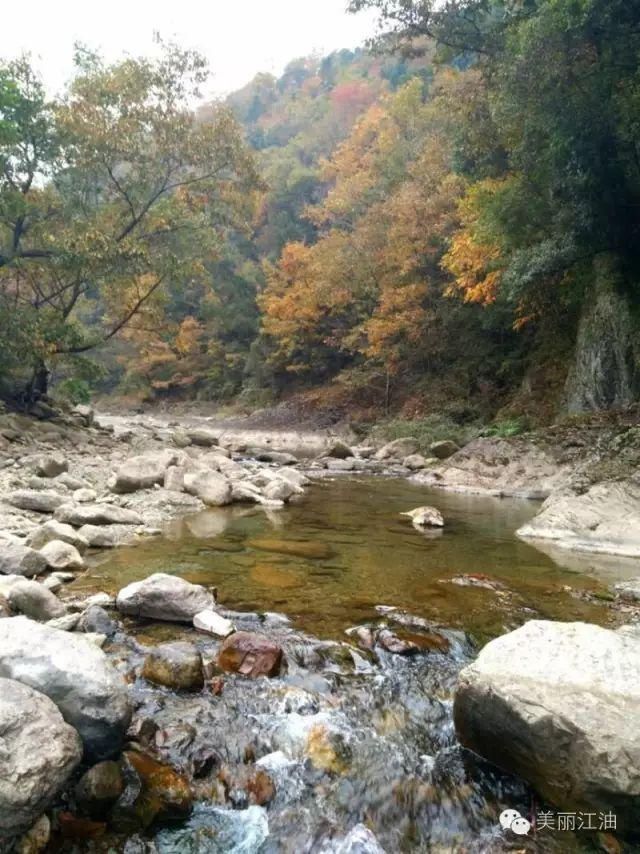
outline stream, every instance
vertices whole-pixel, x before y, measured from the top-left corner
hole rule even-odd
[[[516,538],[513,532],[537,510],[532,502],[478,497],[431,491],[402,479],[380,477],[338,477],[316,480],[304,497],[281,510],[238,507],[210,510],[169,523],[161,536],[99,555],[87,573],[67,588],[70,595],[115,591],[154,572],[175,573],[190,581],[217,587],[220,606],[233,611],[237,628],[262,631],[282,644],[289,667],[278,680],[225,678],[218,691],[187,695],[156,687],[130,675],[138,732],[146,731],[156,754],[192,779],[198,803],[187,822],[126,831],[126,847],[120,837],[65,850],[156,852],[163,854],[256,854],[375,851],[368,848],[341,848],[341,841],[357,825],[364,822],[386,852],[496,852],[513,850],[500,833],[498,817],[507,806],[529,814],[539,808],[525,784],[502,773],[458,746],[453,729],[451,696],[458,672],[486,641],[533,618],[607,623],[608,613],[603,604],[607,568],[586,557],[553,558]],[[106,650],[122,672],[133,674],[149,647],[166,640],[191,640],[209,661],[219,648],[214,640],[183,626],[133,623]],[[356,626],[389,630],[420,648],[415,656],[396,655],[380,647],[368,648],[345,631]],[[566,832],[560,840],[530,838],[518,843],[518,851],[589,851],[588,840]],[[436,504],[447,521],[443,531],[419,531],[400,513],[424,504]],[[264,771],[273,790],[262,802],[247,799],[247,775]]]

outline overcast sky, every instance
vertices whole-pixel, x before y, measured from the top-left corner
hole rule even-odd
[[[208,57],[213,74],[209,94],[224,94],[246,84],[258,70],[280,72],[290,59],[317,51],[325,53],[334,49],[359,46],[373,31],[373,17],[368,12],[353,16],[344,12],[348,0],[30,0],[23,26],[6,29],[0,52],[5,58],[25,51],[31,53],[41,71],[50,90],[57,91],[70,76],[73,45],[78,40],[92,48],[99,48],[110,60],[124,53],[147,54],[153,51],[152,41],[155,30],[165,39],[176,39],[181,45],[199,49]]]

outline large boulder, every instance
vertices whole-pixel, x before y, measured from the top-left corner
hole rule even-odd
[[[187,472],[184,478],[184,487],[187,492],[203,501],[208,506],[223,506],[232,502],[232,488],[227,478],[215,471],[203,471]]]
[[[0,677],[0,849],[6,851],[3,842],[30,829],[65,785],[82,758],[82,744],[77,732],[65,722],[56,705],[45,695],[16,681]]]
[[[49,490],[44,490],[22,489],[10,493],[7,498],[8,502],[13,506],[19,509],[42,513],[54,513],[60,506],[64,504],[65,498],[57,492]]]
[[[18,575],[30,577],[44,573],[48,567],[45,557],[36,550],[12,541],[0,540],[0,574],[9,575]]]
[[[431,444],[429,449],[432,456],[441,460],[447,459],[457,453],[461,448],[454,442],[450,440],[443,440]]]
[[[354,452],[351,447],[341,440],[334,440],[327,448],[325,452],[325,456],[340,459],[346,459],[354,456]]]
[[[78,550],[74,546],[59,540],[51,540],[39,551],[45,558],[49,567],[55,570],[81,570],[84,566],[84,561]]]
[[[51,519],[46,522],[27,536],[26,540],[26,544],[32,548],[37,549],[41,549],[50,542],[55,540],[63,542],[73,546],[76,550],[82,554],[88,548],[88,542],[70,525]]]
[[[16,680],[46,695],[57,705],[65,720],[77,730],[82,739],[86,756],[95,759],[106,758],[120,748],[130,720],[130,711],[126,683],[113,667],[100,649],[80,635],[70,634],[23,617],[0,620],[0,676]]]
[[[418,528],[431,527],[440,528],[444,527],[444,519],[441,512],[437,508],[430,506],[423,506],[410,511],[401,513],[401,515],[411,518],[413,525]]]
[[[201,586],[192,584],[176,576],[159,573],[150,576],[142,581],[135,582],[119,591],[115,605],[119,611],[126,615],[166,621],[191,623],[196,614],[215,607],[215,596]]]
[[[170,465],[176,464],[179,455],[175,452],[164,451],[159,453],[150,453],[139,456],[132,457],[125,461],[116,472],[111,488],[115,492],[121,494],[131,493],[139,490],[152,488],[156,484],[164,484],[165,474]]]
[[[55,514],[55,519],[80,528],[86,525],[139,525],[143,522],[139,514],[132,510],[109,504],[87,504],[79,506],[67,504],[59,507]]]
[[[548,498],[535,518],[518,530],[518,535],[527,539],[551,540],[558,546],[574,550],[615,554],[640,558],[640,484],[632,481],[598,483],[582,495],[568,494],[553,495]]]
[[[534,621],[485,645],[476,661],[461,672],[454,700],[455,726],[462,743],[500,767],[529,781],[544,799],[564,810],[612,811],[618,814],[618,828],[624,833],[637,832],[640,822],[640,630],[631,627],[614,631],[587,624]]]

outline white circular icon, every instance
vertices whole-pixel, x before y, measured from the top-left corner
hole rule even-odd
[[[501,813],[499,821],[503,829],[509,829],[517,835],[523,836],[528,834],[531,828],[530,822],[521,815],[517,810],[511,809],[507,809]]]

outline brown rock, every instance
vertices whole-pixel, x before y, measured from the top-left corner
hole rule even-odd
[[[187,779],[181,774],[169,766],[159,762],[148,755],[134,751],[127,751],[123,755],[136,774],[141,784],[141,790],[135,802],[135,811],[147,827],[156,817],[171,818],[180,818],[189,814],[192,806],[193,794]]]
[[[147,655],[142,670],[142,676],[150,682],[177,690],[197,691],[202,689],[204,684],[202,656],[194,645],[186,642],[174,642],[160,645]]]
[[[237,632],[225,640],[218,655],[218,667],[227,672],[236,672],[251,678],[262,676],[273,677],[279,675],[283,660],[283,651],[278,644],[265,636],[247,632]]]
[[[112,761],[103,761],[89,769],[82,777],[76,786],[75,791],[76,800],[82,811],[95,819],[104,817],[108,810],[117,800],[123,792],[125,787],[123,777],[119,763]]]
[[[98,822],[76,816],[69,812],[61,812],[58,816],[58,820],[61,834],[65,839],[86,840],[95,839],[103,836],[106,831],[106,824],[103,822]]]

